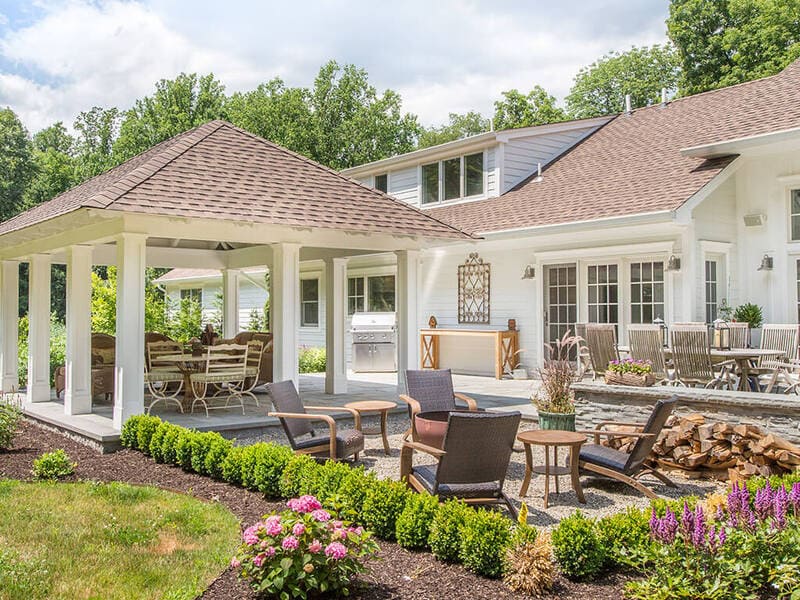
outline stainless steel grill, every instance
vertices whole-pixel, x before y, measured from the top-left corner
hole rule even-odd
[[[352,354],[352,366],[354,372],[391,372],[397,370],[396,361],[396,322],[394,313],[372,312],[363,312],[353,314],[351,332],[353,341]]]

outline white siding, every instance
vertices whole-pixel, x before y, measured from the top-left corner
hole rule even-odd
[[[486,150],[486,163],[485,167],[486,177],[486,193],[487,197],[495,197],[499,195],[497,181],[498,183],[498,177],[496,155],[496,147],[492,147]]]
[[[388,193],[400,200],[409,204],[419,206],[419,192],[418,169],[417,166],[390,172],[388,178]]]

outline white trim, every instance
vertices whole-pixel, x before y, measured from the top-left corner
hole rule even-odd
[[[692,218],[692,211],[715,191],[745,163],[741,158],[736,158],[718,173],[707,183],[702,188],[686,199],[682,205],[675,210],[676,221],[685,222]]]
[[[657,255],[661,256],[673,252],[675,245],[675,241],[663,241],[637,244],[629,244],[610,246],[595,246],[583,248],[535,252],[536,260],[543,264],[553,262],[568,262],[581,259],[588,259],[594,261],[610,260],[618,257],[646,255]]]
[[[629,215],[606,217],[590,220],[521,227],[502,230],[486,231],[474,234],[483,237],[493,237],[523,232],[536,233],[558,233],[584,229],[594,229],[598,226],[619,226],[672,220],[674,210],[664,210],[647,213],[640,213]]]
[[[769,144],[792,140],[800,137],[800,127],[760,134],[718,141],[707,144],[684,148],[679,151],[683,156],[707,158],[713,158],[738,153]]]

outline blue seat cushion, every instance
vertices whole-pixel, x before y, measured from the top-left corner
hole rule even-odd
[[[605,446],[594,444],[587,444],[581,447],[579,460],[583,461],[617,471],[623,472],[629,456],[628,454]]]
[[[470,483],[440,483],[436,494],[442,497],[475,498],[496,498],[500,497],[502,491],[497,481],[492,482]],[[412,472],[415,477],[429,493],[434,494],[433,492],[437,469],[436,465],[421,465],[413,468]]]

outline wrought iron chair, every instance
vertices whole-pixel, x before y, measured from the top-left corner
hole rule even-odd
[[[246,357],[245,379],[240,384],[239,382],[232,384],[242,396],[247,396],[253,399],[256,407],[260,407],[259,400],[253,391],[259,382],[259,374],[261,370],[261,363],[263,355],[263,341],[254,339],[246,343],[247,348]]]
[[[669,383],[669,372],[667,368],[663,344],[663,330],[658,324],[635,324],[628,327],[628,338],[630,349],[630,355],[634,360],[647,361],[651,364],[652,371],[657,380],[657,384]]]
[[[593,371],[593,379],[604,374],[608,367],[609,363],[615,360],[619,360],[619,354],[617,346],[616,329],[614,324],[594,323],[586,323],[586,339]]]
[[[712,364],[708,332],[708,327],[704,324],[697,325],[674,325],[671,329],[670,334],[672,353],[672,358],[675,369],[675,385],[692,386],[699,386],[718,389],[724,386],[730,389],[736,389],[727,367],[723,366],[719,373],[715,373]]]
[[[276,410],[267,414],[279,419],[293,450],[299,454],[309,454],[317,458],[344,459],[352,455],[354,460],[358,460],[358,455],[364,448],[364,438],[361,432],[360,415],[356,410],[340,407],[304,406],[292,380],[267,384],[267,391]],[[307,411],[335,413],[347,412],[353,417],[355,429],[338,429],[335,420],[328,414],[311,414]],[[311,421],[324,421],[328,428],[328,434],[317,436],[312,426]]]
[[[476,401],[470,397],[454,391],[451,370],[446,370],[406,370],[405,374],[406,386],[406,394],[402,394],[398,397],[408,405],[411,426],[403,435],[403,440],[408,439],[409,435],[418,442],[415,426],[415,416],[421,412],[465,410],[457,405],[457,401],[464,402],[468,411],[479,411]]]
[[[436,495],[441,499],[458,498],[472,504],[504,504],[515,518],[517,513],[503,489],[511,454],[521,417],[519,412],[499,413],[458,412],[450,414],[442,450],[414,441],[404,441],[401,450],[401,477],[414,489],[420,492]],[[436,464],[413,466],[413,455],[415,451],[422,452],[436,458]]]
[[[197,403],[202,404],[208,417],[208,411],[215,409],[225,409],[229,407],[232,400],[237,400],[244,416],[245,412],[243,397],[241,390],[246,379],[247,361],[247,345],[241,345],[229,344],[227,345],[209,346],[206,351],[206,356],[203,371],[190,374],[190,382],[195,397],[191,406],[191,413]],[[222,399],[224,395],[225,405],[214,405],[214,401]]]
[[[178,343],[170,341],[159,341],[146,344],[145,381],[153,399],[145,409],[146,414],[149,414],[153,406],[161,400],[165,405],[172,401],[177,405],[181,413],[184,412],[182,402],[177,398],[183,389],[185,376],[176,366],[174,362],[164,361],[162,357],[181,353],[181,348]]]
[[[594,443],[584,445],[581,449],[579,457],[579,466],[581,470],[594,474],[605,476],[625,483],[652,499],[658,497],[653,491],[638,480],[648,473],[672,488],[677,486],[665,475],[646,462],[657,439],[665,425],[677,402],[677,397],[673,396],[670,400],[658,400],[645,424],[609,421],[599,423],[595,430],[583,432],[594,436]],[[600,436],[611,437],[634,437],[638,439],[629,454],[600,444]],[[616,431],[606,430],[607,426],[617,426],[636,427],[640,431]]]

